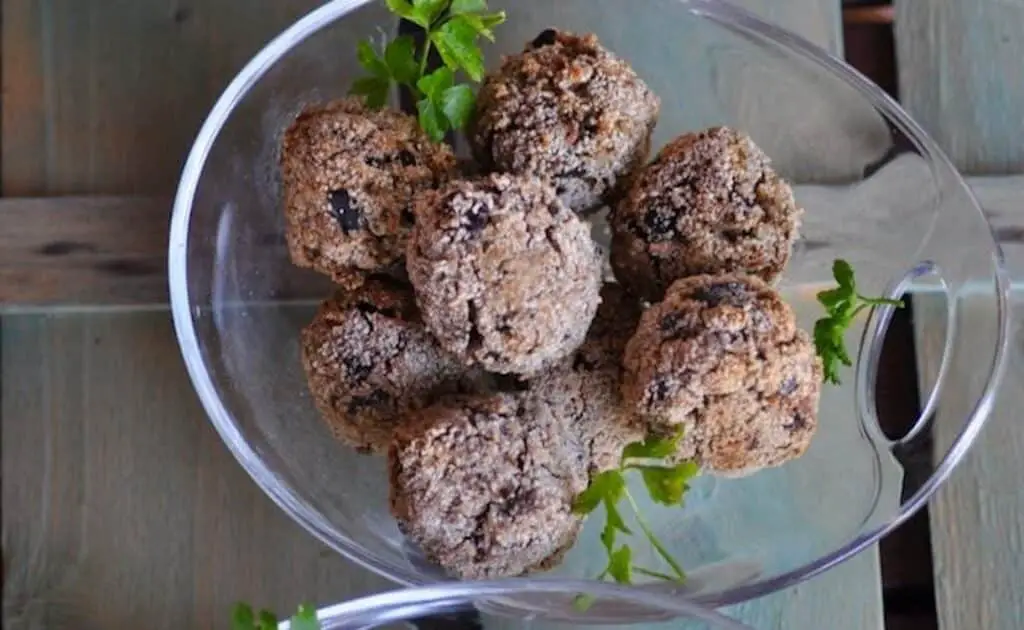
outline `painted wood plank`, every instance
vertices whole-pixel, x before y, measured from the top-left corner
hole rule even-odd
[[[932,533],[937,611],[941,629],[982,628],[989,630],[1018,630],[1024,615],[1024,511],[1024,433],[1019,429],[1024,399],[1024,294],[1017,293],[1013,316],[1016,322],[1009,369],[997,398],[994,411],[977,442],[930,505]],[[924,375],[938,372],[947,305],[937,298],[919,297],[914,300],[915,331],[919,369]],[[934,441],[941,446],[951,444],[962,428],[962,413],[945,413],[941,406],[933,422]],[[948,376],[949,397],[966,400],[969,392],[978,390],[981,370],[955,371]],[[959,315],[965,321],[990,322],[994,319],[993,306],[978,299],[965,298],[959,306]],[[968,339],[959,344],[967,365],[981,365],[987,358]],[[972,338],[991,340],[995,332],[990,324],[967,329]],[[972,351],[978,356],[972,363]],[[929,386],[922,382],[922,392]]]
[[[3,0],[3,191],[5,195],[99,194],[167,194],[173,190],[187,149],[210,105],[232,76],[258,48],[298,16],[320,3],[315,0],[222,0],[184,4],[178,0],[117,1],[84,4],[71,0]],[[814,70],[794,74],[774,55],[742,54],[731,39],[692,18],[685,22],[687,33],[680,33],[678,20],[661,18],[665,15],[682,15],[682,5],[674,0],[650,0],[654,9],[642,12],[643,24],[622,29],[622,4],[616,0],[564,0],[551,10],[528,12],[518,3],[509,3],[515,17],[505,30],[502,46],[515,50],[559,15],[571,17],[570,24],[599,31],[612,47],[629,57],[667,99],[660,141],[687,130],[728,122],[750,131],[776,161],[783,173],[800,181],[842,180],[859,176],[864,166],[883,154],[890,140],[883,122],[851,94],[831,89]],[[841,50],[838,0],[787,2],[745,1],[746,6],[835,52]],[[846,146],[821,145],[842,128]],[[355,24],[353,34],[370,30]]]
[[[1024,173],[1024,76],[1018,70],[1024,50],[1024,3],[1017,0],[980,0],[976,2],[896,0],[896,31],[902,100],[912,115],[932,133],[962,171],[979,174]],[[1024,396],[1024,333],[1017,329],[1011,360],[1016,364],[1006,376],[993,416],[971,452],[933,502],[930,510],[938,615],[942,629],[981,627],[997,630],[1018,628],[1024,616],[1024,599],[1018,586],[1024,577],[1024,498],[1018,481],[1024,477],[1024,442],[1016,426]],[[1020,203],[1023,177],[1017,177],[1013,186],[1003,187],[1004,177],[970,182],[1000,237],[1014,281],[1024,283],[1024,228],[1024,208]],[[915,298],[915,334],[917,338],[919,374],[927,376],[937,373],[946,308],[934,298],[920,297]],[[960,429],[962,418],[940,408],[934,422],[934,438],[939,445],[949,444]],[[951,395],[966,399],[968,390],[977,386],[977,373],[951,373]],[[992,321],[991,307],[969,298],[957,306],[962,317]],[[1024,299],[1017,289],[1015,313],[1018,323],[1024,312]],[[990,339],[995,330],[982,326],[969,334]],[[962,346],[969,359],[972,348],[969,341]]]
[[[235,73],[270,38],[301,15],[321,3],[317,0],[219,0],[215,2],[185,2],[178,0],[110,0],[102,2],[81,2],[77,0],[3,0],[3,191],[5,195],[71,194],[168,194],[173,190],[187,149],[209,107]]]
[[[4,628],[227,628],[230,605],[240,599],[287,610],[303,599],[327,604],[388,588],[387,582],[347,563],[295,525],[244,474],[208,423],[182,366],[166,311],[144,313],[36,315],[5,316],[2,321],[3,537],[5,567]]]
[[[0,198],[0,306],[78,305],[166,305],[168,301],[167,278],[167,247],[170,201],[162,198],[140,197],[59,197],[19,199]],[[287,267],[288,278],[283,283],[278,299],[305,298],[324,295],[327,290],[325,281],[314,274]],[[266,247],[279,249],[283,260],[287,258],[282,234],[262,235]]]
[[[216,98],[247,61],[274,36],[304,14],[321,4],[323,0],[223,0],[196,2],[177,0],[108,0],[100,3],[75,0],[3,0],[2,49],[3,104],[2,189],[4,195],[131,194],[167,195],[173,192],[190,144]],[[383,7],[364,13],[351,23],[352,33],[364,32],[384,14]]]
[[[929,512],[935,576],[937,611],[942,629],[981,627],[992,630],[1017,629],[1024,616],[1024,596],[1017,586],[1024,577],[1024,495],[1018,481],[1024,477],[1024,440],[1017,426],[1024,399],[1024,233],[1024,207],[1019,203],[1024,196],[1024,176],[972,178],[969,182],[1001,242],[1015,285],[1013,296],[1017,303],[1013,315],[1016,321],[1010,367],[998,397],[995,412],[971,452],[932,502]],[[914,326],[922,395],[930,389],[931,375],[937,374],[945,330],[946,306],[943,300],[927,296],[914,297]],[[962,429],[962,415],[940,409],[934,421],[933,440],[942,453]],[[968,321],[990,322],[995,318],[991,306],[969,296],[959,305],[960,315]],[[949,374],[950,396],[966,398],[968,391],[975,391],[980,375],[972,371]],[[982,342],[975,348],[968,339],[959,345],[967,354],[962,365],[981,365]],[[994,333],[990,323],[967,329],[978,340],[991,339]],[[972,350],[979,355],[975,361],[969,357]]]
[[[1024,72],[1020,72],[1020,61],[1024,56],[1024,3],[1020,0],[896,0],[896,33],[901,100],[910,113],[938,140],[960,169],[971,174],[1024,173]]]
[[[138,305],[167,302],[166,266],[169,201],[142,197],[74,197],[76,198],[0,199],[0,303],[24,303],[27,298],[66,295],[68,304],[91,302],[97,297],[99,303],[129,303]]]
[[[69,197],[63,198],[0,199],[0,304],[9,307],[100,305],[167,304],[166,268],[168,201],[156,198],[112,197]],[[838,255],[849,259],[860,269],[878,269],[878,276],[895,273],[882,255],[887,251],[902,252],[907,236],[903,216],[921,195],[922,185],[911,168],[896,162],[857,187],[807,185],[795,188],[798,201],[806,208],[802,240],[785,280],[789,284],[811,284],[829,280],[829,263]],[[1024,194],[1024,175],[969,179],[1011,266],[1024,267],[1024,214],[1020,210],[1020,200]],[[279,297],[283,299],[319,299],[327,289],[321,277],[295,268]],[[282,261],[287,257],[281,233],[267,233],[260,238],[267,248],[278,248]],[[865,246],[863,226],[872,226],[874,237],[890,239]]]

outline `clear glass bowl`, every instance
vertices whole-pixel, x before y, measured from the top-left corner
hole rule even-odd
[[[753,630],[747,626],[713,611],[692,603],[681,597],[620,587],[606,583],[535,579],[511,579],[497,582],[452,583],[383,593],[331,606],[316,612],[323,630],[368,630],[372,628],[449,628],[472,627],[469,623],[459,625],[458,620],[471,621],[503,599],[542,602],[546,610],[585,598],[590,610],[611,618],[618,617],[631,618],[641,614],[652,618],[685,620],[687,630]],[[487,627],[496,630],[504,628],[528,630],[532,627],[530,621],[518,618],[506,620],[489,616]],[[579,627],[572,616],[557,626],[566,630]],[[280,630],[290,630],[288,622],[279,625]],[[554,627],[549,623],[543,623],[545,630]]]
[[[820,314],[813,293],[830,280],[829,266],[836,257],[853,262],[864,294],[928,293],[947,298],[949,318],[936,347],[918,349],[943,358],[934,374],[921,374],[924,408],[907,435],[892,441],[879,429],[875,405],[879,353],[892,311],[877,310],[850,331],[858,361],[844,388],[827,387],[822,399],[819,431],[808,454],[793,463],[741,479],[699,478],[683,511],[651,510],[654,527],[687,568],[691,579],[678,592],[698,602],[717,606],[741,601],[799,582],[852,556],[904,521],[932,495],[971,445],[989,412],[1005,359],[1008,330],[1008,284],[1000,253],[984,217],[966,185],[935,145],[892,100],[848,67],[802,39],[724,3],[710,0],[492,0],[491,6],[509,10],[510,20],[487,55],[491,65],[548,26],[597,33],[605,44],[632,63],[664,101],[655,147],[682,132],[723,123],[749,132],[796,186],[797,200],[806,208],[803,235],[781,286],[807,329]],[[188,158],[175,203],[169,255],[171,297],[176,328],[188,370],[216,429],[253,479],[297,522],[346,557],[405,586],[423,585],[448,580],[408,544],[389,515],[385,461],[356,454],[333,441],[311,403],[299,359],[298,334],[330,287],[324,279],[290,265],[284,243],[276,155],[282,131],[305,105],[344,95],[358,71],[353,58],[356,40],[398,29],[380,2],[335,0],[314,11],[276,38],[246,66],[215,105]],[[578,544],[552,575],[578,579],[594,578],[601,567],[597,522],[588,522]],[[961,418],[961,430],[932,435],[931,421],[940,407],[944,418]],[[966,293],[986,307],[959,313],[954,300]],[[926,470],[905,475],[907,461],[928,453]],[[983,349],[986,360],[979,365],[963,353],[969,329],[973,358]],[[826,173],[832,184],[801,185],[810,175]],[[607,237],[597,217],[595,235]]]

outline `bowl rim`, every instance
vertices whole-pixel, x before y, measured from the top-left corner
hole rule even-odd
[[[429,584],[408,569],[384,558],[338,532],[289,486],[270,471],[243,437],[221,399],[204,364],[195,329],[188,292],[188,228],[199,179],[213,143],[237,104],[266,71],[297,44],[354,10],[376,0],[331,0],[298,20],[266,44],[233,79],[213,106],[190,150],[174,200],[168,250],[168,275],[173,322],[188,374],[213,425],[239,463],[268,496],[297,523],[322,542],[361,567],[406,587]],[[924,484],[899,506],[899,511],[891,520],[866,531],[831,552],[789,571],[689,600],[698,604],[728,605],[759,597],[803,582],[855,556],[904,523],[926,504],[967,453],[991,413],[999,383],[1006,370],[1010,329],[1010,281],[1001,250],[993,236],[992,243],[998,330],[997,348],[986,378],[986,385],[963,424],[962,430]],[[956,177],[956,184],[981,219],[985,217],[974,195],[952,163],[932,139],[889,95],[841,60],[797,34],[770,23],[724,0],[675,0],[695,14],[729,28],[768,39],[830,71],[886,114],[890,122],[912,140],[925,158],[945,168]]]
[[[638,605],[664,614],[667,619],[678,618],[704,622],[716,630],[754,630],[741,622],[686,598],[669,593],[652,592],[607,582],[545,578],[515,578],[470,582],[448,582],[413,588],[395,589],[330,605],[316,610],[317,618],[329,628],[360,628],[377,627],[381,624],[405,621],[428,614],[440,612],[447,613],[473,610],[474,601],[490,597],[508,597],[537,594],[580,595],[580,594]],[[279,625],[280,630],[287,630],[292,627],[288,621]]]

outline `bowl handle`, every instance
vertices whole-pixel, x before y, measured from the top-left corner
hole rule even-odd
[[[879,368],[886,334],[898,307],[892,306],[872,307],[861,341],[857,364],[855,392],[858,415],[863,426],[876,433],[877,437],[893,446],[904,445],[912,441],[926,429],[938,403],[952,354],[957,315],[955,300],[950,297],[948,287],[937,264],[931,261],[922,261],[914,266],[901,277],[892,282],[882,296],[891,299],[905,299],[912,284],[916,289],[927,286],[929,291],[945,296],[946,315],[945,330],[941,361],[936,376],[919,379],[931,382],[930,391],[921,393],[922,403],[920,412],[904,435],[897,437],[886,435],[881,430],[878,416],[876,394],[878,388]]]

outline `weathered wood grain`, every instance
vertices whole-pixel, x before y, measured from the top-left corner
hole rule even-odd
[[[1016,285],[1024,285],[1024,175],[1019,176],[970,177],[968,182],[990,222],[995,236],[1001,247],[1013,280]]]
[[[212,103],[235,73],[267,41],[295,19],[322,2],[316,0],[220,0],[213,2],[168,0],[81,2],[77,0],[3,0],[3,37],[2,188],[4,195],[97,194],[168,194],[173,191],[188,147]]]
[[[165,199],[122,197],[70,197],[11,200],[0,198],[0,303],[48,302],[47,296],[63,296],[63,303],[128,303],[132,304],[163,303],[167,301],[166,260],[170,201]]]
[[[1024,618],[1024,593],[1020,587],[1024,572],[1024,435],[1020,425],[1024,394],[1024,295],[1018,294],[1013,316],[1016,320],[1010,367],[997,398],[994,412],[972,450],[933,500],[930,507],[937,610],[942,630],[981,628],[988,630],[1017,630]],[[946,314],[946,302],[926,296],[915,298],[914,307],[919,369],[925,374],[937,373]],[[959,316],[969,323],[964,332],[972,338],[992,339],[993,306],[987,301],[968,297],[959,304]],[[970,399],[968,392],[976,391],[985,370],[965,369],[949,373],[946,394],[953,400]],[[933,422],[934,442],[943,445],[951,444],[964,425],[962,413],[945,412],[941,406]],[[987,365],[986,344],[973,345],[969,338],[958,344],[967,366]],[[956,404],[957,411],[963,411],[964,404]]]
[[[289,521],[242,471],[207,421],[180,361],[167,311],[119,314],[6,316],[2,320],[3,542],[7,573],[4,586],[4,627],[14,629],[225,628],[232,602],[242,599],[286,610],[303,600],[326,604],[387,588],[387,582],[351,565]]]
[[[168,229],[171,203],[168,199],[144,197],[59,197],[27,199],[0,198],[0,306],[15,307],[66,306],[164,305],[168,303],[167,270]],[[287,266],[288,279],[277,299],[307,299],[323,295],[326,290],[324,280],[313,273]],[[283,262],[288,259],[282,233],[264,235],[261,240],[266,247],[278,250]]]
[[[961,170],[970,174],[1000,174],[1024,172],[1024,74],[1019,69],[1024,53],[1024,3],[1019,0],[897,0],[895,21],[901,101],[908,110],[939,142]]]
[[[937,139],[961,171],[976,174],[1024,173],[1024,75],[1019,68],[1024,51],[1024,3],[1017,0],[980,0],[976,2],[896,0],[896,28],[901,97],[907,109]],[[1018,329],[1014,343],[1011,370],[1006,377],[992,418],[967,458],[933,502],[930,508],[938,615],[943,629],[980,627],[996,630],[1018,628],[1024,616],[1024,595],[1018,585],[1024,576],[1024,498],[1019,481],[1024,477],[1024,442],[1018,426],[1024,397],[1024,337]],[[1024,178],[993,178],[970,181],[1001,242],[1016,283],[1024,283],[1024,207],[1020,190]],[[915,297],[915,333],[917,338],[919,375],[931,375],[937,372],[946,308],[934,298]],[[966,333],[986,340],[993,336],[991,307],[977,298],[966,298],[958,307],[961,316],[980,323]],[[940,408],[934,422],[935,443],[948,446],[962,426],[963,415]],[[966,401],[981,377],[972,370],[962,370],[949,375],[949,395],[957,402]],[[975,363],[982,364],[983,343],[972,346],[968,340],[962,344],[969,366],[971,351],[978,353]],[[1024,305],[1017,304],[1014,314],[1020,322]],[[1021,301],[1019,287],[1014,299]]]
[[[15,307],[167,304],[166,262],[169,201],[162,199],[138,197],[69,197],[29,199],[0,199],[0,305]],[[806,209],[802,238],[798,253],[786,275],[787,284],[806,284],[829,280],[829,263],[837,256],[847,257],[859,268],[877,267],[886,274],[896,273],[880,254],[899,250],[910,239],[921,235],[900,230],[902,213],[923,191],[919,180],[907,176],[898,163],[891,170],[880,171],[873,180],[855,189],[829,186],[797,186],[796,197]],[[1020,201],[1024,192],[1024,176],[972,178],[969,182],[987,215],[1010,265],[1024,268],[1024,215]],[[324,282],[314,274],[295,269],[283,298],[318,299],[324,294]],[[282,233],[268,233],[260,238],[266,247],[276,249],[285,267],[287,256]],[[872,242],[865,242],[864,226],[872,226]]]

